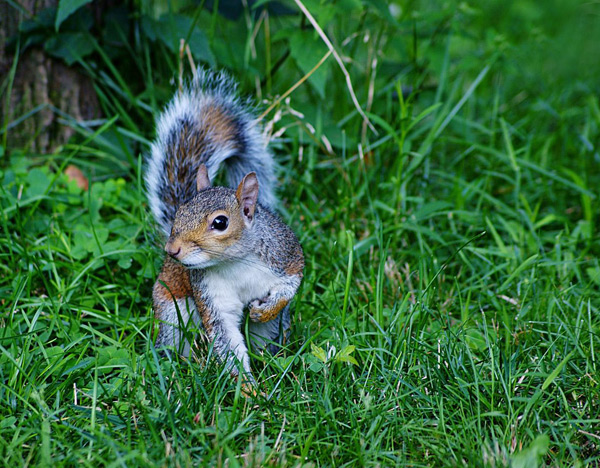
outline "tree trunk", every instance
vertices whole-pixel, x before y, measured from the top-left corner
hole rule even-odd
[[[74,129],[60,122],[61,114],[66,114],[77,120],[87,120],[99,117],[99,105],[91,80],[76,68],[67,66],[60,60],[49,56],[40,48],[31,48],[19,57],[14,57],[6,51],[6,41],[18,31],[19,23],[24,19],[30,18],[43,9],[57,5],[57,0],[21,0],[19,3],[24,11],[19,11],[16,7],[5,1],[0,1],[0,76],[5,87],[8,83],[11,68],[17,59],[17,66],[11,92],[7,100],[6,91],[0,104],[0,113],[3,128],[8,125],[7,148],[18,148],[39,153],[51,152],[58,146],[64,144],[74,133]],[[31,111],[32,114],[19,123],[15,122]]]

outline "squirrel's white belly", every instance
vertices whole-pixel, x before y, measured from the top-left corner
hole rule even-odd
[[[266,297],[273,287],[282,280],[257,258],[249,258],[242,262],[238,262],[205,270],[203,277],[205,289],[215,303],[228,309],[243,309],[249,302]]]

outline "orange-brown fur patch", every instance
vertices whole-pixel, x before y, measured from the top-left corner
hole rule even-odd
[[[180,299],[192,296],[192,288],[190,282],[188,270],[182,265],[176,262],[166,255],[162,269],[155,284],[153,294],[156,302],[158,300],[166,301],[164,300]],[[165,283],[166,287],[161,284],[161,281]]]
[[[243,182],[241,182],[238,186],[235,193],[238,201],[241,201],[242,197],[243,187]]]
[[[300,248],[298,248],[295,253],[295,255],[291,262],[287,266],[285,269],[285,273],[291,276],[298,275],[302,276],[302,273],[305,265],[304,258],[302,252]]]
[[[212,318],[213,318],[210,314],[211,311],[202,297],[202,293],[200,290],[196,290],[194,294],[194,299],[198,313],[202,321],[202,324],[207,336],[211,337],[212,335],[213,323]]]
[[[216,213],[227,213],[229,220],[229,225],[227,231],[221,233],[211,230],[210,225],[215,216],[209,216],[206,221],[201,222],[196,229],[184,233],[180,236],[174,239],[173,242],[181,245],[182,251],[180,258],[183,259],[192,250],[197,246],[207,251],[207,253],[221,253],[241,239],[244,223],[239,214],[231,210],[226,212],[220,211]]]
[[[196,160],[206,151],[208,143],[206,134],[206,130],[203,126],[195,127],[189,123],[184,123],[178,133],[178,138],[174,146],[168,149],[169,155],[165,158],[166,164],[166,174],[170,184],[179,187],[183,190],[187,197],[193,195],[192,189],[195,188],[196,172],[192,172],[197,165],[186,162]],[[162,195],[165,199],[165,203],[171,206],[178,206],[183,200],[177,198],[177,191],[173,190],[168,190]]]
[[[223,112],[223,108],[216,105],[210,105],[202,109],[202,118],[207,125],[211,132],[211,140],[216,143],[236,142],[236,131],[235,122],[228,115]]]
[[[264,310],[259,318],[259,322],[267,322],[275,318],[284,307],[288,304],[289,300],[287,299],[281,299],[272,307]]]

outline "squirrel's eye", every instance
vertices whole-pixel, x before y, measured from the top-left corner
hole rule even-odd
[[[225,215],[221,215],[216,217],[213,221],[211,225],[211,228],[220,231],[224,231],[228,226],[228,219]]]

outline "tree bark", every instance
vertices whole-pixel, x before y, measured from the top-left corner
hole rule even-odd
[[[4,94],[0,108],[2,127],[8,126],[7,145],[9,149],[18,148],[39,153],[52,152],[56,147],[66,143],[75,132],[73,128],[61,122],[61,115],[68,115],[78,121],[96,118],[100,115],[98,101],[90,78],[74,67],[69,67],[60,60],[49,56],[40,48],[31,48],[18,57],[8,53],[6,47],[7,40],[18,32],[18,26],[22,20],[34,17],[36,13],[46,8],[57,6],[58,0],[20,0],[22,12],[7,2],[0,2],[0,76],[4,86],[8,84],[11,68],[16,60],[17,66],[10,96]],[[35,111],[20,123],[15,122],[31,111]]]

